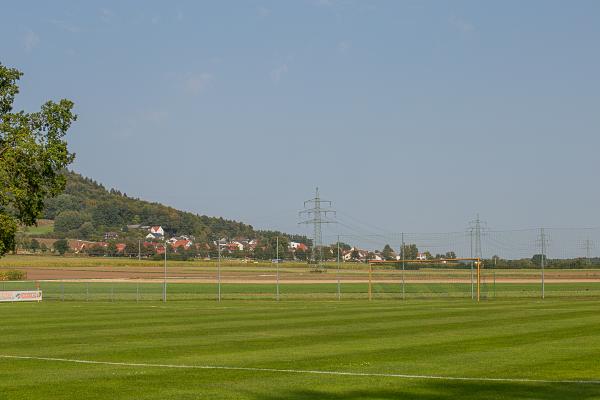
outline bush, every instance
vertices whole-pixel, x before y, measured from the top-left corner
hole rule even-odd
[[[8,270],[6,271],[0,271],[0,281],[15,281],[26,280],[27,278],[27,273],[23,271],[15,270]]]

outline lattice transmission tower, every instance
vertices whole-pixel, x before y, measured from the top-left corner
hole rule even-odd
[[[304,207],[305,209],[299,212],[299,218],[306,218],[299,223],[302,224],[309,224],[313,225],[313,239],[311,255],[311,263],[315,264],[317,270],[321,268],[322,252],[323,247],[322,242],[322,225],[324,224],[335,223],[335,221],[328,219],[329,214],[335,216],[336,212],[331,209],[332,202],[328,200],[324,200],[320,198],[318,186],[315,192],[315,197],[304,202]],[[326,204],[326,208],[322,206]]]
[[[589,238],[585,240],[582,245],[583,249],[585,249],[586,253],[586,262],[588,265],[591,264],[591,254],[592,250],[595,246],[594,242],[592,241]]]
[[[469,227],[469,233],[471,241],[471,257],[478,258],[482,258],[482,252],[481,237],[484,230],[486,226],[486,223],[480,219],[479,214],[477,214],[476,219],[470,222]]]

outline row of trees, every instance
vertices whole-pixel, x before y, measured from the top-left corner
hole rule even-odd
[[[524,269],[539,268],[543,258],[545,267],[555,269],[570,269],[596,267],[600,265],[600,258],[548,259],[540,254],[536,254],[529,259],[503,259],[497,256],[482,261],[487,268],[510,269]],[[116,256],[161,258],[162,254],[157,254],[156,248],[149,246],[139,246],[138,242],[130,241],[125,242],[125,247],[120,252],[115,241],[110,241],[107,246],[96,245],[88,247],[81,252],[90,256]],[[199,258],[217,258],[219,249],[213,244],[202,246],[192,246],[188,248],[179,248],[175,249],[168,245],[167,250],[170,259],[176,259],[185,260]],[[267,240],[253,252],[247,251],[222,251],[222,256],[228,258],[252,258],[262,260],[274,259],[277,255],[277,238],[273,240]],[[36,239],[29,239],[23,236],[20,240],[20,247],[33,253],[45,253],[52,250],[56,253],[63,255],[71,250],[66,239],[56,240],[50,249],[45,243],[41,243]],[[279,259],[290,260],[307,261],[310,257],[310,251],[297,250],[293,253],[288,247],[289,242],[283,236],[279,241]],[[323,248],[323,260],[337,260],[337,243]],[[437,254],[429,259],[457,258],[453,252],[448,252],[444,254]],[[394,260],[390,251],[391,247],[386,245],[380,254],[387,254],[389,260]],[[358,250],[354,250],[351,254],[351,259],[358,261],[359,257]],[[350,246],[344,243],[340,243],[340,251],[350,250]],[[374,258],[374,253],[370,252],[367,258]],[[414,249],[413,245],[408,245]],[[407,258],[408,260],[417,258]]]

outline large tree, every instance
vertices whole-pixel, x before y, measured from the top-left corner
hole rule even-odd
[[[384,259],[388,261],[391,260],[395,259],[395,254],[393,250],[389,244],[386,244],[383,249],[382,251],[382,255]]]
[[[65,179],[61,172],[74,160],[74,154],[69,152],[64,137],[76,117],[72,110],[74,102],[64,99],[57,103],[49,101],[42,105],[40,111],[29,113],[22,111],[13,111],[14,98],[19,92],[18,81],[23,74],[16,69],[8,68],[0,64],[0,256],[15,248],[15,236],[19,224],[30,226],[35,224],[43,209],[45,199],[55,196],[64,191]]]

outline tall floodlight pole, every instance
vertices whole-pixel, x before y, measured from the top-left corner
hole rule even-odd
[[[167,302],[167,243],[165,240],[164,245],[164,270],[163,289],[163,302]]]
[[[217,241],[218,249],[217,272],[217,287],[218,291],[217,295],[217,299],[220,303],[221,299],[221,247],[220,240]]]
[[[329,208],[333,203],[330,201],[321,199],[319,195],[319,190],[317,186],[314,198],[304,202],[305,209],[299,212],[299,216],[306,218],[299,224],[309,224],[313,225],[313,239],[311,255],[311,260],[317,270],[320,270],[322,258],[322,224],[332,223],[336,222],[326,218],[331,214],[335,215],[335,211]],[[322,207],[324,203],[328,206],[326,208]]]
[[[276,300],[279,301],[280,294],[279,289],[279,238],[277,235],[276,242]]]

